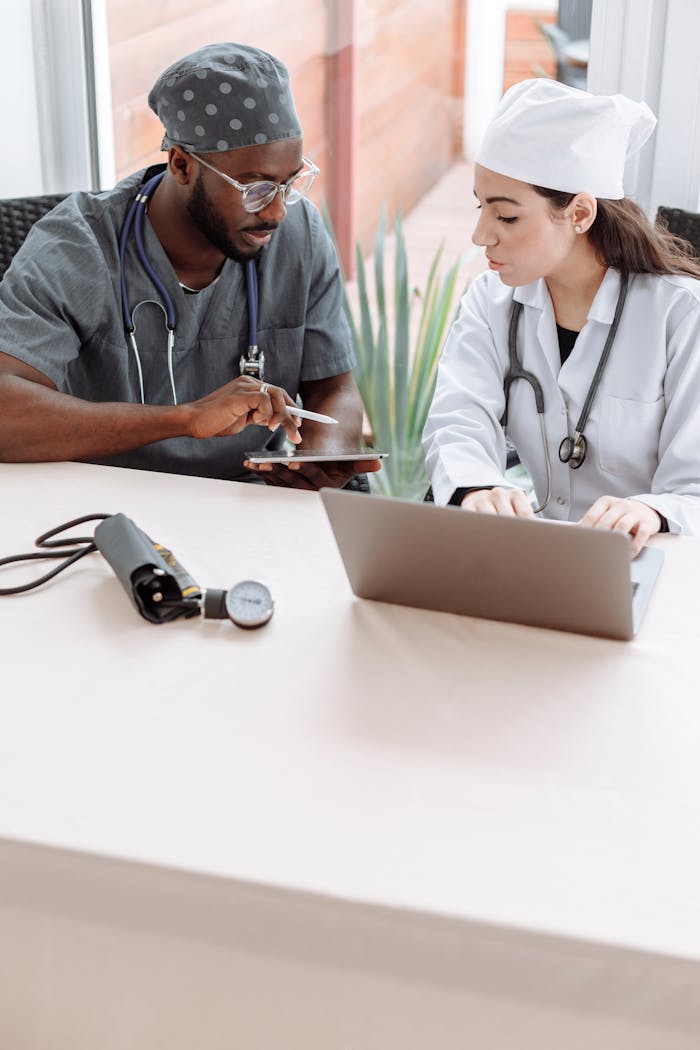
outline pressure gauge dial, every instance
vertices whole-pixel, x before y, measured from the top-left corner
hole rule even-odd
[[[226,612],[231,621],[238,626],[250,629],[259,627],[267,623],[272,616],[274,605],[270,590],[262,583],[255,580],[243,580],[236,584],[227,591],[225,599]]]

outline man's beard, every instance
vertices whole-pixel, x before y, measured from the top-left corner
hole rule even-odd
[[[260,249],[251,248],[247,253],[237,248],[226,234],[224,224],[212,204],[206,192],[200,175],[193,187],[186,209],[193,224],[224,256],[239,262],[245,262],[255,256]],[[252,227],[252,229],[275,229],[277,224],[260,223],[259,227]]]

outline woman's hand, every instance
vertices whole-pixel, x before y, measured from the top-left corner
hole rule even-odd
[[[524,491],[518,488],[495,487],[490,489],[481,489],[466,494],[461,504],[461,508],[470,511],[510,516],[533,517],[534,511]]]
[[[580,525],[623,532],[629,535],[632,543],[632,557],[636,557],[651,537],[659,532],[661,527],[661,519],[659,514],[643,502],[634,499],[603,496],[596,500],[580,521]]]

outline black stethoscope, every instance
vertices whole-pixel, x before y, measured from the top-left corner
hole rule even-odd
[[[578,469],[586,459],[587,445],[584,433],[594,398],[598,390],[619,324],[628,289],[629,277],[623,273],[613,320],[595,373],[590,386],[572,437],[567,435],[559,446],[559,460],[573,469]],[[505,431],[507,423],[510,389],[515,380],[523,379],[529,384],[533,392],[540,425],[546,467],[547,487],[546,497],[541,506],[535,509],[535,514],[544,510],[551,498],[551,467],[544,418],[544,396],[541,384],[533,373],[523,368],[517,352],[517,327],[523,303],[513,300],[508,336],[509,370],[504,381],[505,409],[500,422]]]
[[[165,173],[160,172],[141,187],[130,207],[120,234],[119,243],[119,255],[122,310],[124,325],[134,353],[139,380],[141,403],[145,404],[143,376],[139,352],[135,334],[135,316],[138,308],[146,303],[153,303],[163,310],[167,335],[167,363],[174,405],[178,404],[173,369],[173,358],[176,324],[175,306],[169,293],[150,262],[145,251],[143,230],[146,211],[149,200]],[[264,355],[257,345],[258,291],[257,271],[254,259],[248,259],[245,265],[249,321],[249,336],[247,353],[241,356],[239,363],[240,373],[253,376],[262,381],[264,377]],[[139,261],[159,294],[161,301],[145,300],[130,310],[126,285],[125,264],[126,249],[132,226]]]

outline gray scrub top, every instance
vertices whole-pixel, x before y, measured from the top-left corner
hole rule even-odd
[[[145,173],[140,171],[103,193],[74,193],[34,226],[0,283],[0,350],[40,370],[56,384],[58,390],[94,402],[141,402],[137,366],[122,320],[118,242],[124,218]],[[316,208],[304,200],[294,205],[258,259],[258,344],[265,355],[265,379],[296,396],[301,382],[326,378],[351,370],[355,363],[348,324],[342,310],[342,284],[334,249]],[[227,259],[215,286],[209,289],[203,318],[192,296],[184,292],[161,245],[146,218],[145,239],[147,256],[174,301],[177,319],[173,374],[179,403],[199,399],[239,375],[239,359],[248,346],[248,313],[244,265]],[[241,466],[245,452],[265,447],[275,440],[267,428],[250,426],[236,436],[198,440],[184,437],[164,440],[96,462],[169,472],[229,479],[251,479]],[[147,404],[173,404],[167,364],[167,334],[159,297],[139,262],[132,236],[126,251],[125,268],[128,299],[134,319]]]

